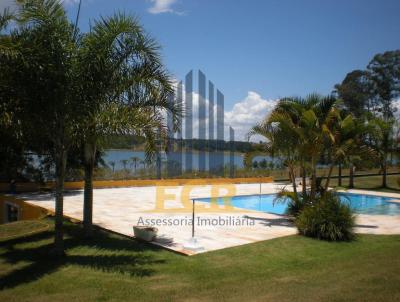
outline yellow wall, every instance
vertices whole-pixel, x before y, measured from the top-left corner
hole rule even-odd
[[[273,181],[272,177],[256,177],[252,178],[210,178],[188,179],[165,179],[159,180],[155,179],[149,180],[114,180],[94,181],[93,186],[96,188],[129,187],[134,186],[143,186],[166,185],[172,185],[197,184],[201,185],[210,184],[224,184],[231,183],[229,184],[252,183],[269,183]],[[40,188],[45,189],[54,189],[54,182],[48,182],[43,186],[39,186],[38,184],[30,183],[17,183],[17,192],[38,191]],[[84,181],[79,181],[77,182],[66,182],[64,186],[66,190],[83,189],[84,185]],[[9,185],[4,183],[0,184],[0,191],[8,191]]]
[[[6,208],[6,204],[8,203],[18,207],[19,208],[18,215],[18,220],[28,220],[37,219],[44,216],[48,214],[48,211],[44,209],[27,203],[22,200],[10,195],[0,195],[0,224],[5,223]]]

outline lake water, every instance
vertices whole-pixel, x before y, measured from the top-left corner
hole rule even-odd
[[[115,162],[115,169],[116,171],[124,169],[123,160],[128,160],[126,168],[133,168],[134,164],[133,163],[132,158],[136,157],[143,161],[145,158],[145,154],[143,151],[121,150],[111,150],[106,150],[104,153],[103,159],[108,166],[110,166],[110,162]],[[198,152],[190,152],[192,156],[192,164],[193,170],[198,170],[199,166],[199,161],[200,157]],[[234,165],[238,168],[243,168],[243,154],[235,153],[234,156]],[[217,156],[216,153],[210,153],[206,152],[206,167],[208,167],[208,163],[210,159],[210,157]],[[259,161],[265,158],[267,161],[271,161],[273,158],[266,156],[258,156],[254,159]],[[230,162],[229,153],[225,153],[224,158],[224,163],[227,164]],[[182,165],[185,170],[185,157],[189,152],[183,152],[183,156]],[[170,153],[169,158],[175,159],[179,157],[177,153]],[[162,162],[166,163],[167,157],[165,153],[161,153]],[[143,164],[137,162],[137,168],[140,169],[143,167]]]

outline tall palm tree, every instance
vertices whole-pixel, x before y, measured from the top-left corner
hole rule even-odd
[[[292,184],[293,191],[297,194],[297,188],[295,180],[295,167],[299,157],[298,148],[297,148],[299,141],[298,136],[291,130],[292,124],[288,119],[288,124],[281,123],[278,125],[267,118],[266,120],[255,126],[251,129],[248,135],[250,137],[254,135],[260,135],[266,138],[265,148],[265,152],[272,156],[276,156],[284,158],[284,165],[289,169],[289,179]],[[246,159],[247,161],[253,159],[250,157]]]
[[[325,190],[328,189],[334,165],[345,163],[346,162],[350,164],[349,187],[354,186],[354,161],[360,161],[363,159],[372,159],[375,155],[373,150],[365,144],[364,137],[368,132],[368,125],[365,125],[363,120],[354,119],[352,115],[348,114],[344,118],[340,115],[332,130],[333,138],[327,146],[331,156],[331,161],[328,174],[325,185]]]
[[[382,182],[381,187],[386,188],[387,186],[387,163],[390,150],[394,145],[395,140],[394,133],[394,127],[395,120],[390,118],[384,119],[379,117],[375,117],[369,121],[371,137],[371,146],[376,152],[381,167],[382,175]]]
[[[339,112],[336,106],[337,100],[332,96],[323,97],[315,94],[311,94],[304,99],[300,98],[285,98],[280,101],[263,123],[255,127],[251,130],[250,135],[259,134],[267,138],[267,149],[276,151],[284,157],[289,170],[289,175],[292,182],[294,191],[296,192],[295,175],[294,171],[296,166],[301,165],[303,172],[303,176],[307,164],[311,172],[311,198],[315,197],[317,184],[316,181],[316,169],[317,163],[324,150],[327,141],[333,141],[332,127],[337,117]]]
[[[77,62],[77,74],[80,81],[80,98],[82,103],[87,105],[86,109],[87,117],[82,123],[81,137],[85,152],[84,226],[86,235],[90,236],[92,228],[93,188],[93,170],[96,151],[105,137],[112,134],[126,134],[146,137],[146,153],[149,158],[153,155],[155,148],[156,129],[166,128],[163,116],[164,111],[172,113],[176,125],[181,109],[170,100],[173,91],[171,78],[161,63],[158,44],[146,34],[137,20],[131,16],[119,13],[107,18],[103,18],[94,22],[89,33],[82,35]],[[127,162],[123,161],[125,171]]]
[[[19,110],[20,120],[25,136],[29,141],[30,149],[39,153],[45,152],[50,155],[55,165],[55,225],[54,254],[59,255],[64,254],[63,235],[63,194],[67,155],[68,151],[76,142],[76,128],[84,112],[82,104],[75,99],[76,85],[72,66],[76,57],[76,44],[74,38],[74,30],[61,3],[56,0],[26,0],[14,2],[19,7],[15,11],[13,16],[0,17],[2,30],[10,19],[16,20],[15,26],[5,33],[0,40],[0,48],[1,56],[13,67],[7,75],[9,85],[1,88],[9,93],[9,99],[16,101],[15,110]]]

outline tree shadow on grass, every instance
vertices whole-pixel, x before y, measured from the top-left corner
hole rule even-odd
[[[134,240],[127,239],[99,230],[95,231],[93,237],[89,241],[82,236],[82,230],[79,226],[68,224],[65,229],[66,238],[65,243],[66,256],[57,258],[48,256],[52,246],[52,242],[54,234],[51,230],[21,238],[14,239],[0,243],[0,245],[5,251],[0,256],[6,263],[12,264],[27,263],[26,265],[13,270],[0,278],[0,290],[15,287],[21,284],[32,282],[37,280],[44,276],[52,273],[67,265],[74,265],[99,270],[104,272],[125,274],[134,277],[144,277],[151,276],[154,272],[153,265],[165,263],[165,260],[156,258],[154,252],[160,251],[160,248]],[[22,243],[37,243],[37,246],[26,248],[19,248],[15,246]]]

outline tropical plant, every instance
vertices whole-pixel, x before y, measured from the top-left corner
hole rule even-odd
[[[6,61],[8,66],[13,66],[7,72],[7,82],[2,82],[2,90],[14,105],[13,114],[17,115],[23,133],[29,144],[29,149],[39,154],[46,153],[50,155],[55,166],[55,236],[53,252],[58,255],[64,254],[63,237],[63,191],[67,157],[67,152],[77,141],[77,127],[83,117],[82,103],[77,101],[77,84],[74,77],[73,68],[76,57],[76,42],[74,34],[74,27],[69,21],[66,13],[61,3],[55,0],[27,0],[15,2],[18,8],[13,15],[3,16],[1,20],[13,20],[18,21],[2,35],[0,50],[3,62]],[[3,29],[7,22],[2,22]]]
[[[80,80],[80,96],[82,103],[87,104],[86,111],[87,117],[83,124],[81,133],[85,151],[84,223],[86,235],[90,235],[92,223],[93,191],[93,161],[96,150],[101,144],[105,137],[110,135],[127,134],[134,136],[142,136],[146,138],[146,155],[151,157],[156,148],[155,141],[158,129],[166,127],[163,117],[163,111],[170,112],[176,118],[180,113],[180,108],[171,101],[172,91],[172,83],[170,77],[161,63],[158,44],[146,34],[137,20],[131,16],[116,13],[114,16],[95,21],[89,33],[82,35],[77,64],[77,73]],[[125,171],[128,160],[122,160]]]
[[[305,176],[307,166],[311,173],[311,198],[315,197],[316,191],[316,169],[317,163],[323,152],[327,141],[332,141],[334,138],[332,131],[334,123],[338,117],[339,112],[336,106],[337,101],[335,97],[331,96],[323,97],[313,93],[304,99],[300,98],[285,98],[280,101],[269,116],[260,124],[252,128],[249,134],[250,136],[256,134],[264,136],[267,140],[266,149],[270,154],[278,154],[285,160],[285,164],[289,170],[289,177],[292,183],[293,191],[297,193],[295,178],[295,167],[300,166],[302,170],[303,180],[303,194],[305,194]]]
[[[277,203],[282,203],[286,205],[287,205],[286,212],[286,214],[292,217],[297,218],[301,212],[305,207],[313,205],[312,204],[312,200],[311,200],[309,192],[305,194],[297,194],[293,192],[289,191],[284,188],[276,194],[276,198],[274,200],[274,204]]]
[[[381,167],[382,175],[382,187],[385,188],[387,187],[387,163],[389,154],[391,147],[393,147],[395,139],[393,130],[394,120],[393,118],[389,118],[386,120],[383,118],[375,117],[369,121],[370,137],[369,141],[371,146],[375,151],[378,156],[378,159]]]
[[[370,160],[376,157],[376,154],[373,149],[366,144],[365,139],[369,132],[370,127],[363,118],[357,119],[350,114],[343,117],[342,116],[345,111],[341,111],[336,121],[332,126],[331,132],[333,136],[327,146],[328,152],[330,156],[330,162],[328,174],[325,184],[325,191],[328,189],[334,165],[340,165],[340,170],[343,163],[348,163],[350,167],[349,176],[349,187],[354,186],[354,162],[360,162],[363,160]],[[341,171],[339,176],[341,178]],[[341,179],[339,181],[341,186]]]
[[[297,188],[295,180],[295,165],[298,160],[298,152],[297,148],[299,141],[297,135],[291,130],[289,125],[282,123],[278,126],[276,122],[271,122],[268,116],[265,120],[251,129],[248,135],[249,138],[255,135],[260,135],[266,138],[266,142],[264,146],[264,152],[274,157],[277,156],[284,159],[284,165],[288,168],[289,174],[289,179],[292,184],[293,191],[297,194]],[[244,159],[247,167],[255,155],[261,155],[263,152],[257,151],[258,152],[247,153]]]
[[[326,192],[313,202],[313,206],[308,206],[303,209],[298,216],[295,223],[300,233],[306,236],[312,237],[325,240],[336,241],[346,241],[354,238],[353,228],[355,224],[355,218],[349,206],[341,201],[339,196],[334,192],[328,191],[330,192]]]

